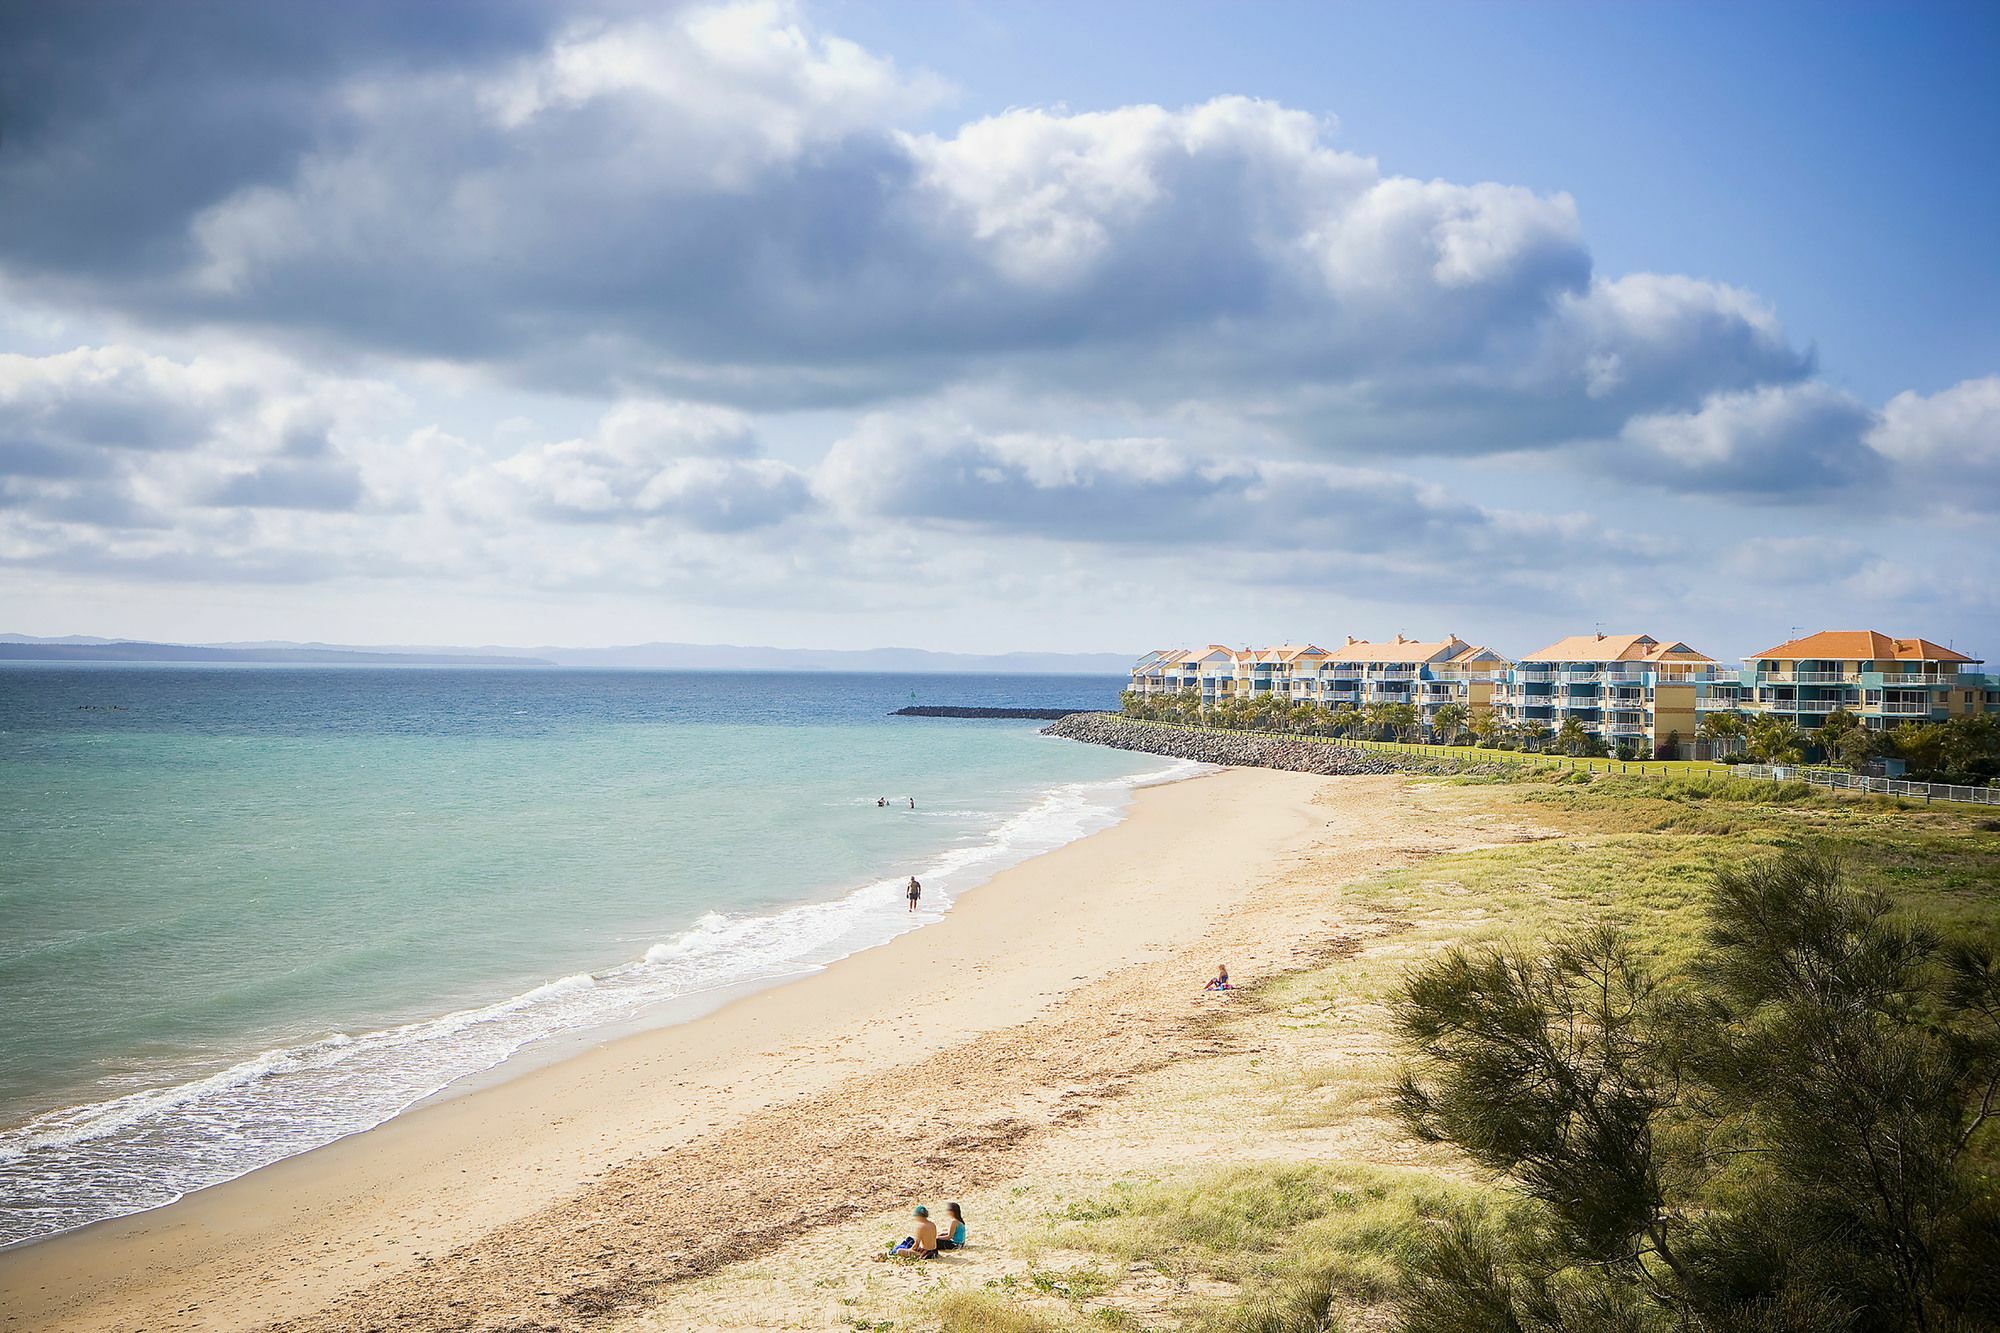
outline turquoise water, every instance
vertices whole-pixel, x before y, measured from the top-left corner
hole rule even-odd
[[[137,1210],[374,1124],[454,1081],[566,1036],[670,1015],[704,992],[801,973],[923,922],[994,870],[1111,822],[1134,782],[1168,773],[1165,761],[1040,737],[1037,724],[887,718],[904,702],[1103,706],[1116,702],[1115,679],[263,668],[0,668],[0,1042],[0,1243]],[[899,887],[911,872],[925,879],[924,913],[909,917]]]

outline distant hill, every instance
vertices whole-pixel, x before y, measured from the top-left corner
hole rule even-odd
[[[84,639],[77,641],[23,641],[25,636],[0,636],[0,661],[191,662],[255,664],[390,665],[472,665],[553,666],[543,659],[472,654],[441,654],[378,652],[317,647],[277,647],[237,648],[111,640]]]
[[[52,638],[0,633],[0,660],[212,662],[319,664],[564,666],[577,668],[916,673],[1063,674],[1124,675],[1136,654],[1021,652],[986,655],[899,648],[856,650],[793,649],[751,646],[656,643],[600,648],[532,647],[352,646],[282,641],[231,642],[189,645],[71,636]]]
[[[574,649],[549,646],[520,649],[565,666],[615,668],[926,673],[1059,674],[1125,675],[1137,654],[1022,652],[989,655],[941,652],[910,648],[884,648],[861,650],[794,649],[752,646],[651,643],[598,649]],[[485,647],[479,651],[508,651]]]

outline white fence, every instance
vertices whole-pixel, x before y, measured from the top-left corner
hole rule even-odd
[[[1796,780],[1830,788],[1846,789],[1929,801],[1942,800],[2000,806],[2000,788],[1929,783],[1897,779],[1856,775],[1839,770],[1807,766],[1781,766],[1742,764],[1734,766],[1733,772],[1741,776],[1777,781]]]

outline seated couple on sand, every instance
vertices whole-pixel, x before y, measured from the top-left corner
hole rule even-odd
[[[950,1225],[949,1234],[941,1234],[939,1227],[930,1217],[927,1206],[918,1205],[915,1210],[916,1225],[915,1234],[907,1237],[889,1251],[889,1257],[924,1259],[934,1258],[940,1251],[963,1249],[967,1242],[967,1232],[960,1205],[954,1201],[946,1204]]]

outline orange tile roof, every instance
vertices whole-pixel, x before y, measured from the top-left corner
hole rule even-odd
[[[1679,642],[1662,643],[1651,636],[1642,634],[1610,635],[1572,635],[1520,659],[1527,662],[1709,662],[1714,660]]]
[[[1922,638],[1899,639],[1871,630],[1855,631],[1825,631],[1790,641],[1751,656],[1749,660],[1768,659],[1797,660],[1868,661],[1883,660],[1972,663],[1980,661]]]
[[[1400,635],[1395,640],[1376,643],[1350,638],[1344,646],[1328,655],[1328,660],[1338,662],[1424,662],[1455,654],[1466,645],[1454,635],[1438,641],[1419,641],[1406,639]]]

